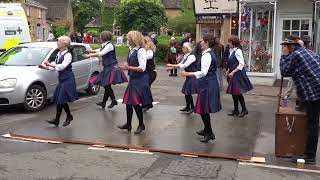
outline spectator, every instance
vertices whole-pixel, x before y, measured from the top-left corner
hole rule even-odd
[[[282,56],[280,60],[280,64],[281,74],[284,77],[292,77],[293,80],[297,88],[297,94],[298,96],[305,106],[305,110],[307,115],[306,128],[307,135],[306,136],[306,141],[304,154],[301,156],[293,159],[294,163],[297,159],[304,159],[306,164],[313,164],[316,162],[315,160],[317,149],[319,130],[320,95],[320,56],[302,46],[295,41],[296,37],[294,36],[289,36],[281,43],[282,47]]]
[[[167,49],[166,60],[167,64],[177,64],[177,59],[176,59],[178,54],[179,54],[181,50],[180,51],[180,47],[175,37],[171,37],[171,40],[169,45]],[[170,75],[168,76],[177,76],[177,69],[173,69],[175,70],[170,70]]]
[[[55,38],[53,32],[50,30],[48,34],[47,42],[48,41],[54,41]]]
[[[224,71],[223,71],[224,51],[224,46],[220,43],[220,39],[217,37],[216,36],[214,46],[212,47],[216,56],[217,60],[217,77],[219,84],[220,89],[224,88],[223,87]]]
[[[90,32],[87,32],[84,38],[83,39],[83,43],[89,44],[91,41]]]

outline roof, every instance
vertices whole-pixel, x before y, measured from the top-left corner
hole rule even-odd
[[[29,5],[44,9],[49,9],[47,7],[38,2],[34,0],[26,0],[25,3]]]
[[[101,18],[99,17],[97,17],[95,18],[88,23],[85,27],[88,28],[94,28],[101,27]]]
[[[182,0],[161,0],[162,3],[166,9],[179,9],[181,8]],[[119,5],[121,0],[105,0],[105,3],[107,7],[115,7]]]

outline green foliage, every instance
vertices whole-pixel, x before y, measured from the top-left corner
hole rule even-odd
[[[72,2],[72,6],[74,18],[74,23],[76,31],[83,32],[85,25],[89,23],[94,17],[101,16],[101,12],[102,2],[99,0],[73,0]]]
[[[126,33],[131,30],[137,30],[143,32],[149,32],[153,31],[158,32],[161,26],[165,25],[167,21],[167,17],[166,16],[164,7],[160,4],[158,0],[124,0],[116,11],[116,19],[118,24],[120,25],[123,32]]]
[[[67,34],[67,32],[64,26],[62,25],[54,25],[53,28],[53,33],[56,38]]]
[[[169,23],[169,28],[173,30],[175,33],[180,35],[184,32],[189,32],[193,35],[197,34],[196,33],[196,23],[193,8],[192,0],[183,0],[182,3],[182,9],[179,15],[175,18],[169,19],[168,25]]]
[[[114,19],[116,17],[114,16],[115,10],[113,9],[114,8],[104,7],[101,14],[101,24],[102,22],[101,26],[100,31],[104,31],[107,30],[112,32]]]

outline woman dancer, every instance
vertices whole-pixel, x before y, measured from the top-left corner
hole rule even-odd
[[[243,117],[248,114],[248,110],[247,110],[243,94],[253,89],[252,85],[246,73],[244,66],[245,66],[244,61],[242,50],[239,48],[240,44],[240,39],[236,36],[231,36],[228,40],[228,44],[230,48],[230,53],[229,57],[227,61],[227,70],[226,74],[229,79],[229,84],[227,90],[227,94],[231,94],[233,99],[234,106],[234,110],[230,113],[227,115],[232,116],[236,116]],[[239,113],[239,109],[238,106],[239,102],[240,102],[242,109],[241,113]]]
[[[96,50],[90,51],[91,53],[87,55],[84,56],[88,58],[93,57],[102,57],[103,63],[103,70],[99,75],[97,79],[94,83],[99,84],[105,88],[104,96],[102,101],[96,104],[101,107],[104,108],[109,97],[111,98],[111,103],[108,107],[108,108],[112,108],[118,104],[115,97],[114,92],[111,86],[116,84],[120,84],[128,81],[125,75],[120,69],[116,67],[118,64],[116,56],[115,46],[111,43],[112,37],[112,33],[109,31],[104,31],[100,33],[100,38],[103,43],[102,42],[101,48]]]
[[[177,64],[167,64],[168,70],[180,68],[185,70],[187,72],[196,72],[197,70],[197,63],[195,55],[191,53],[192,49],[192,47],[191,43],[187,42],[183,44],[182,49],[183,53],[185,54],[182,62],[176,65]],[[185,96],[186,103],[186,107],[180,110],[180,111],[185,112],[188,114],[190,114],[194,112],[194,105],[192,96],[193,94],[197,94],[197,82],[196,77],[186,77],[186,79],[183,85],[182,91],[181,91]]]
[[[201,42],[202,54],[201,60],[199,65],[200,69],[196,72],[188,72],[182,71],[181,74],[182,76],[191,77],[196,77],[198,82],[198,93],[196,105],[195,110],[196,113],[200,114],[204,125],[204,130],[198,131],[197,134],[205,137],[199,141],[206,143],[211,140],[215,140],[215,136],[212,130],[211,126],[210,117],[210,113],[215,113],[221,110],[220,95],[219,86],[216,74],[217,63],[215,55],[213,51],[208,47],[213,47],[214,43],[214,36],[210,34],[206,34]]]
[[[146,72],[147,55],[146,50],[142,47],[144,47],[144,37],[140,32],[136,31],[130,31],[127,35],[129,45],[131,47],[128,58],[128,64],[120,65],[119,67],[124,70],[128,70],[129,77],[130,77],[128,85],[123,98],[123,103],[126,104],[127,120],[126,124],[117,127],[121,129],[125,129],[131,131],[132,127],[131,124],[133,112],[134,108],[139,121],[139,125],[137,129],[133,134],[140,134],[144,129],[145,131],[145,126],[143,121],[143,117],[142,106],[149,105],[147,104],[152,104],[152,97],[149,84],[149,78],[147,70]]]
[[[58,127],[60,122],[60,118],[63,108],[67,115],[66,120],[62,126],[68,126],[73,119],[73,117],[71,114],[70,109],[67,102],[72,102],[78,99],[76,88],[76,84],[74,75],[72,71],[72,53],[70,53],[69,47],[71,43],[71,39],[66,36],[60,36],[57,43],[59,51],[56,57],[55,62],[50,63],[47,61],[44,62],[44,65],[40,65],[39,67],[50,70],[54,71],[58,71],[58,76],[59,82],[54,92],[52,100],[56,105],[56,118],[52,120],[46,121],[50,124],[52,124]]]

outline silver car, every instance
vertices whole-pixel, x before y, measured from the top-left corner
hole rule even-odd
[[[51,62],[55,60],[56,55],[58,52],[56,42],[38,42],[36,43],[29,43],[20,45],[7,51],[0,56],[0,106],[4,106],[16,104],[23,104],[23,107],[28,111],[37,111],[43,109],[47,100],[51,97],[58,82],[58,72],[45,70],[38,68],[38,65],[42,63],[46,58]],[[87,94],[94,95],[99,92],[100,86],[98,85],[92,85],[88,82],[91,78],[99,73],[101,69],[98,58],[92,58],[86,59],[82,56],[86,51],[91,49],[88,44],[76,43],[71,44],[73,59],[72,66],[76,81],[77,86],[77,90],[86,90]]]

